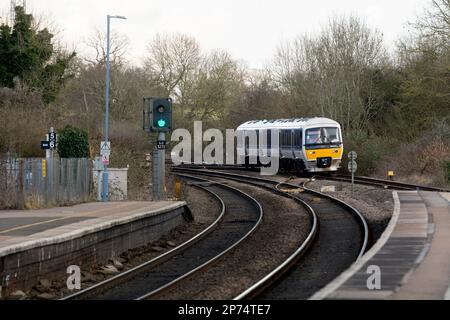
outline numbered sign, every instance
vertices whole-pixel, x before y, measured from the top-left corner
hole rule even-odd
[[[166,141],[158,140],[157,143],[157,148],[158,150],[162,150],[166,149]]]
[[[53,132],[51,132],[47,135],[49,136],[49,141],[53,141],[56,142],[57,138],[57,134]]]
[[[49,132],[48,135],[49,139],[48,140],[49,145],[49,149],[52,150],[56,149],[57,138],[57,134],[54,132]]]

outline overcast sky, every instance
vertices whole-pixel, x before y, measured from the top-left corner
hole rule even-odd
[[[27,9],[33,13],[48,17],[55,22],[61,32],[60,38],[71,47],[75,47],[82,54],[88,54],[86,47],[82,44],[95,28],[106,29],[106,14],[117,14],[126,16],[128,20],[113,20],[112,28],[128,37],[130,41],[129,59],[137,63],[144,56],[146,46],[156,33],[177,32],[187,33],[195,37],[204,50],[217,49],[224,49],[230,52],[234,58],[245,61],[250,67],[257,68],[264,66],[271,58],[277,45],[282,41],[291,39],[297,35],[308,33],[316,33],[333,15],[352,14],[359,16],[371,27],[378,28],[384,35],[385,43],[393,49],[396,39],[408,32],[407,21],[412,21],[430,4],[431,0],[127,0],[27,0]],[[0,16],[5,17],[9,11],[10,0],[0,0]]]

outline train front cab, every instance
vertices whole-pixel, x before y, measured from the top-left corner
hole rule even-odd
[[[343,151],[343,142],[341,128],[336,126],[323,125],[325,126],[315,126],[304,129],[303,153],[305,157],[305,171],[310,172],[332,172],[338,170],[342,159]]]

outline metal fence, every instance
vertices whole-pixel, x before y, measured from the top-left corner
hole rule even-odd
[[[89,160],[85,158],[79,159],[53,159],[29,158],[25,159],[3,158],[0,161],[0,208],[35,208],[58,205],[59,206],[72,204],[89,201],[90,197],[90,177],[91,164]]]

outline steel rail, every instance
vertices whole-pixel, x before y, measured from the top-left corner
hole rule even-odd
[[[450,192],[449,189],[412,184],[402,182],[362,176],[354,176],[355,183],[360,184],[377,186],[390,189],[403,190],[418,190],[438,192]],[[351,182],[351,176],[342,174],[329,175],[331,176],[318,174],[313,177],[318,178],[324,180],[330,180],[347,182]]]
[[[435,187],[426,186],[414,184],[377,178],[368,177],[364,176],[355,176],[355,183],[359,184],[372,185],[390,189],[403,190],[418,190],[440,192],[450,192],[450,189]],[[195,169],[220,170],[252,171],[255,171],[244,167],[245,166],[229,165],[207,164],[198,165],[200,164],[186,164],[179,166],[180,168]],[[347,182],[351,182],[351,176],[346,174],[334,173],[326,173],[311,173],[310,176],[313,175],[317,178],[328,180],[340,181]]]
[[[307,251],[314,239],[318,231],[319,222],[316,214],[312,208],[302,199],[289,193],[281,191],[278,187],[285,186],[292,188],[299,188],[298,186],[284,182],[277,181],[255,177],[224,172],[214,172],[196,169],[178,168],[172,170],[176,172],[183,171],[187,171],[205,175],[226,178],[237,181],[249,183],[265,187],[256,182],[274,184],[275,189],[303,203],[306,207],[308,211],[313,213],[313,228],[308,236],[306,241],[289,257],[281,264],[266,276],[249,288],[234,298],[236,300],[249,299],[255,297],[260,293],[283,274]],[[328,199],[342,207],[356,217],[356,219],[362,231],[363,236],[362,243],[357,259],[361,258],[366,251],[369,240],[370,233],[367,223],[361,213],[353,207],[340,200],[322,193],[313,190],[306,187],[306,185],[302,185],[300,188],[309,193],[320,197]]]
[[[314,241],[319,231],[319,220],[315,211],[303,200],[289,193],[280,190],[278,184],[275,188],[246,180],[245,183],[258,187],[266,188],[270,191],[285,197],[290,198],[299,203],[308,211],[312,219],[311,228],[306,239],[302,243],[291,255],[271,272],[249,288],[234,298],[233,300],[248,300],[257,296],[272,284],[280,277],[289,270],[291,266],[297,262],[307,251]],[[236,179],[234,180],[242,182],[242,180]],[[190,171],[194,174],[199,173]],[[273,185],[272,181],[269,182]]]
[[[224,187],[237,193],[243,195],[252,201],[257,207],[260,214],[258,220],[251,230],[246,233],[240,240],[236,242],[231,246],[214,257],[196,268],[188,272],[167,284],[159,288],[136,299],[137,300],[147,300],[151,299],[157,295],[173,287],[182,281],[198,273],[214,263],[219,259],[229,253],[243,242],[248,239],[249,236],[253,234],[263,221],[264,212],[262,207],[260,203],[253,197],[242,191],[236,188],[212,181],[205,180],[211,183]],[[176,174],[179,176],[185,177],[193,179],[204,180],[190,175],[184,174]]]
[[[193,169],[173,168],[172,170],[175,172],[180,171],[197,172],[209,176],[227,177],[236,181],[241,180],[246,180],[257,181],[263,183],[267,183],[274,184],[277,186],[286,186],[292,188],[300,188],[309,193],[332,201],[345,209],[353,214],[357,219],[363,231],[364,237],[362,246],[359,255],[360,258],[364,253],[366,251],[369,240],[369,235],[370,235],[368,226],[362,214],[355,208],[345,202],[341,200],[326,194],[307,188],[304,184],[300,186],[284,182],[263,178],[238,174],[226,172],[211,171],[207,170],[197,169]]]
[[[198,185],[193,186],[201,189],[209,193],[219,201],[221,209],[220,213],[217,219],[204,230],[187,241],[171,250],[131,269],[82,290],[68,296],[64,297],[60,300],[82,299],[86,297],[94,295],[99,291],[103,291],[118,284],[123,283],[137,274],[145,271],[169,259],[175,255],[193,245],[213,231],[224,218],[226,211],[226,206],[224,202],[216,193]]]

